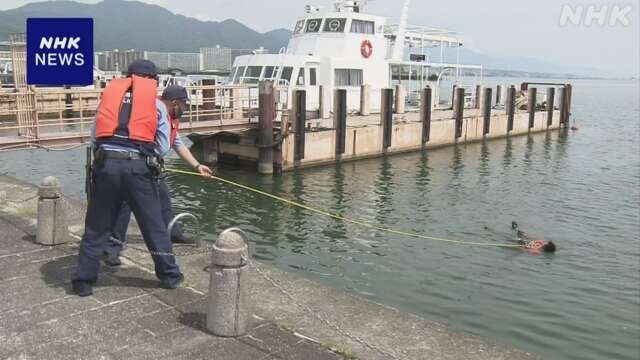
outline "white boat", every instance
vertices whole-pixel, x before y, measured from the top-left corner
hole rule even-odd
[[[298,19],[287,47],[280,50],[279,54],[257,54],[240,56],[235,59],[230,78],[231,84],[254,84],[264,80],[271,80],[277,85],[289,86],[289,99],[293,89],[305,89],[307,94],[307,110],[319,109],[319,85],[330,89],[343,88],[348,90],[348,109],[358,109],[360,88],[364,84],[371,86],[371,104],[373,109],[379,108],[380,89],[402,84],[407,91],[408,102],[417,102],[419,90],[428,84],[435,88],[435,106],[441,102],[441,93],[447,97],[451,91],[450,82],[444,90],[440,81],[446,76],[455,84],[471,89],[482,82],[482,66],[459,64],[459,49],[462,45],[461,37],[456,32],[420,26],[407,26],[410,0],[404,0],[400,24],[388,24],[385,17],[363,13],[365,1],[359,0],[341,1],[335,2],[333,9],[323,11],[316,7],[307,5],[304,16]],[[444,51],[449,48],[457,48],[457,63],[452,64],[444,63]],[[439,61],[433,62],[431,58],[435,47],[439,47]],[[465,82],[469,73],[474,73],[469,82]],[[328,95],[325,104],[332,99]]]

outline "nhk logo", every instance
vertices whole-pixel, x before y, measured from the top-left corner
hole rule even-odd
[[[76,66],[84,66],[84,54],[80,53],[60,53],[50,52],[48,53],[36,53],[36,66],[70,66],[72,63]],[[81,39],[80,37],[70,38],[62,37],[64,38],[55,37],[57,38],[49,37],[48,38],[42,37],[39,48],[40,50],[47,49],[73,49],[80,50],[79,43]]]
[[[626,27],[630,25],[630,15],[633,10],[633,6],[629,4],[623,5],[615,5],[611,6],[605,5],[598,6],[593,4],[589,5],[580,5],[572,6],[568,4],[564,4],[561,8],[559,24],[563,27],[571,25],[576,26],[583,26],[590,27],[595,25],[602,27],[607,26],[611,27],[622,26]]]
[[[28,18],[27,23],[27,82],[31,85],[89,85],[93,83],[93,20],[89,18]]]

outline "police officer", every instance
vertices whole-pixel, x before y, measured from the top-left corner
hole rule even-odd
[[[130,64],[126,78],[112,80],[104,90],[97,111],[92,137],[95,155],[91,194],[85,221],[85,231],[80,245],[78,267],[72,281],[73,291],[81,297],[92,295],[92,287],[97,280],[101,257],[107,244],[123,202],[128,204],[138,220],[146,245],[152,253],[156,275],[160,280],[160,287],[175,290],[184,279],[172,254],[173,250],[161,212],[159,193],[159,162],[156,149],[162,153],[169,150],[170,123],[164,112],[165,107],[156,97],[157,85],[155,64],[146,60],[138,60]]]
[[[188,95],[184,87],[176,85],[172,85],[165,88],[161,97],[161,101],[165,108],[164,111],[169,119],[171,124],[170,141],[171,146],[180,157],[184,161],[189,164],[203,176],[209,176],[213,174],[210,168],[199,163],[182,141],[178,132],[181,117],[187,105]],[[119,256],[126,241],[126,236],[131,214],[131,208],[125,203],[120,211],[113,233],[105,252],[106,257],[105,264],[112,266],[117,266],[122,265]],[[159,194],[162,207],[162,216],[167,227],[175,215],[172,209],[169,190],[166,183],[162,177],[159,184]],[[170,235],[172,243],[184,243],[188,242],[181,230],[179,224],[175,224]],[[166,153],[161,155],[165,157]]]

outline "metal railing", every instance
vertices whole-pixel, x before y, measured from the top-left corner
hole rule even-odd
[[[42,140],[68,139],[72,138],[77,142],[87,142],[89,135],[89,131],[93,123],[102,92],[100,88],[38,88],[29,86],[20,89],[0,90],[0,151],[8,143],[37,143]],[[247,85],[230,86],[210,85],[186,87],[190,97],[188,108],[182,118],[181,129],[186,131],[213,130],[219,127],[258,123],[258,87]],[[162,88],[157,93],[161,94]]]

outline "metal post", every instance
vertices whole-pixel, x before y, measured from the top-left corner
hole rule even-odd
[[[305,140],[306,108],[306,91],[302,90],[294,90],[293,95],[293,107],[292,112],[294,117],[293,122],[293,129],[295,137],[294,144],[294,161],[299,161],[305,158]]]
[[[207,329],[215,335],[225,337],[237,337],[243,335],[247,332],[252,314],[251,305],[249,275],[250,277],[248,239],[246,235],[241,229],[233,228],[222,232],[212,249],[211,256],[209,298],[206,320]]]
[[[528,103],[529,121],[528,128],[531,129],[534,127],[535,123],[536,101],[537,103],[537,88],[533,87],[529,87],[531,88],[528,88]]]
[[[512,84],[508,89],[506,101],[506,112],[508,116],[507,127],[507,132],[512,131],[514,127],[515,107],[516,88]]]
[[[347,91],[344,89],[336,89],[334,96],[334,126],[336,139],[336,143],[335,154],[340,155],[345,153],[346,139],[346,132],[347,110]]]
[[[269,81],[259,83],[259,126],[258,144],[259,148],[258,169],[258,174],[273,174],[273,125],[275,104],[273,82]]]
[[[422,129],[422,145],[426,144],[430,139],[431,118],[432,114],[432,89],[428,86],[422,91],[421,102],[421,114],[420,118],[423,124]]]
[[[491,109],[492,111],[492,94],[493,88],[485,88],[483,95],[483,114],[484,118],[483,129],[483,135],[486,135],[490,133]]]
[[[552,126],[553,122],[554,109],[555,105],[555,88],[550,86],[547,90],[547,127],[548,127]]]
[[[386,88],[388,89],[382,89],[381,94],[381,124],[383,128],[383,148],[385,150],[391,146],[392,138],[393,115],[392,111],[394,98],[393,89]]]
[[[464,112],[464,106],[465,88],[456,88],[456,95],[454,99],[455,101],[454,107],[455,125],[455,139],[462,137],[462,133]]]

